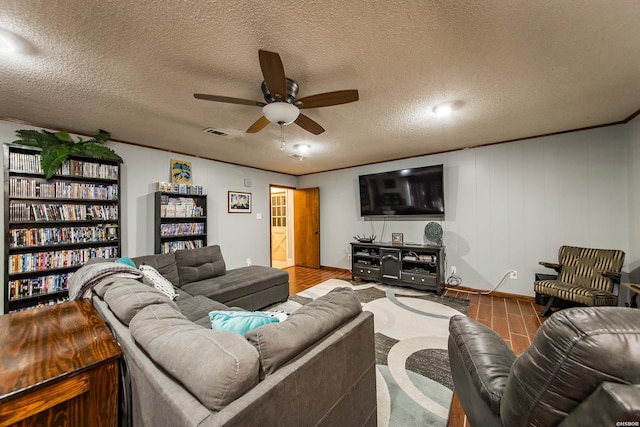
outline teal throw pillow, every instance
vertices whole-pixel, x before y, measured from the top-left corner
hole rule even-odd
[[[134,268],[138,268],[137,267],[135,263],[131,258],[127,257],[122,257],[118,259],[114,262],[124,264]]]
[[[217,310],[209,313],[212,329],[217,330],[229,331],[238,333],[244,336],[248,332],[261,326],[272,323],[277,323],[279,319],[266,313],[260,312],[230,311],[225,311]]]

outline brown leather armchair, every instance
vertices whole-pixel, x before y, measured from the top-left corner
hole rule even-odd
[[[567,309],[556,313],[543,323],[529,348],[521,356],[516,356],[502,338],[489,328],[467,317],[458,315],[451,318],[449,328],[450,333],[448,345],[451,370],[456,393],[472,427],[509,426],[613,426],[622,421],[640,421],[640,310],[620,307],[581,307]]]

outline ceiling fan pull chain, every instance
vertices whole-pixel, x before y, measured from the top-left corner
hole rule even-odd
[[[284,125],[282,124],[280,124],[281,134],[281,144],[280,148],[283,152],[285,147],[284,134]]]

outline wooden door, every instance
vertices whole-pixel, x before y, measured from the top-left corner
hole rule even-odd
[[[313,188],[294,190],[294,224],[295,262],[296,266],[302,266],[320,269],[320,226],[319,203],[319,188]]]
[[[271,195],[271,241],[272,261],[287,262],[287,208],[286,191],[281,192],[273,193]]]

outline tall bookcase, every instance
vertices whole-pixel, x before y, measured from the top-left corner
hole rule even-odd
[[[190,249],[203,247],[207,245],[206,215],[207,211],[207,199],[205,194],[187,194],[159,191],[155,193],[155,226],[154,230],[155,238],[154,250],[157,255],[172,252],[181,249]]]
[[[3,144],[4,175],[4,219],[5,239],[4,275],[5,313],[35,306],[63,301],[68,298],[67,286],[70,275],[93,257],[116,258],[121,255],[121,209],[119,201],[120,179],[120,161],[102,160],[71,155],[50,180],[45,180],[40,164],[40,149],[14,144]]]

